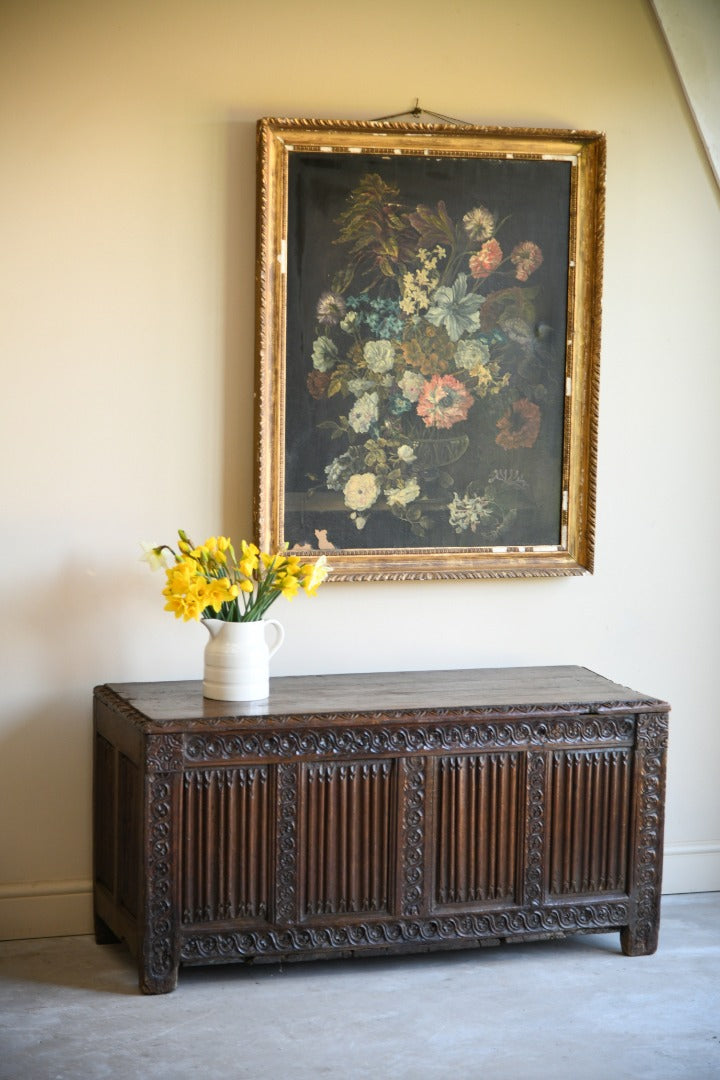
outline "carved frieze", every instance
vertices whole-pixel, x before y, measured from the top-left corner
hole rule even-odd
[[[280,930],[207,933],[187,933],[181,941],[180,959],[190,964],[270,955],[288,957],[323,952],[438,944],[459,939],[480,942],[484,939],[515,939],[526,936],[599,930],[621,926],[628,918],[628,903],[587,904],[540,909],[445,915],[428,918],[393,919],[285,928]]]
[[[309,729],[236,732],[187,735],[185,753],[187,762],[200,763],[247,758],[265,760],[303,757],[332,757],[354,755],[397,754],[565,744],[574,745],[589,743],[630,744],[634,736],[634,717],[575,716],[560,719],[493,723],[475,723],[467,716],[464,722],[444,722],[367,726],[367,715],[360,714],[356,726]]]

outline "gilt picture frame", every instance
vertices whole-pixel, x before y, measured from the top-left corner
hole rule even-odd
[[[278,550],[284,543],[307,559],[326,554],[336,581],[568,576],[593,570],[606,137],[599,132],[497,128],[435,124],[266,118],[258,122],[255,532],[262,550]]]

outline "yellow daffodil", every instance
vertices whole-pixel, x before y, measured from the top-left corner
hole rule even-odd
[[[166,584],[162,591],[166,601],[164,608],[185,621],[214,617],[227,621],[259,621],[279,595],[292,599],[301,588],[312,597],[329,572],[326,557],[322,556],[313,563],[303,563],[298,555],[287,554],[287,543],[277,553],[262,553],[255,544],[241,541],[239,561],[229,537],[213,536],[197,547],[183,530],[179,530],[178,553],[167,545],[143,544],[143,558],[154,569],[165,566]]]
[[[304,590],[308,595],[312,596],[316,595],[317,589],[326,579],[330,570],[328,565],[326,556],[321,556],[312,564],[305,564],[302,569],[303,579],[302,586]]]
[[[298,591],[300,586],[297,577],[291,574],[281,574],[275,580],[273,587],[285,597],[288,599],[292,599]]]

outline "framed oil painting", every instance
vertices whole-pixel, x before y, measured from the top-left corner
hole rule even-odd
[[[256,532],[263,551],[287,545],[305,556],[328,555],[335,581],[572,575],[592,571],[593,553],[605,161],[605,137],[596,132],[500,129],[399,123],[265,119],[258,122],[258,197],[256,431],[257,456]]]

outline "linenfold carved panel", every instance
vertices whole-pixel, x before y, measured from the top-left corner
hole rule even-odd
[[[438,758],[436,774],[435,848],[435,878],[434,903],[440,906],[494,901],[517,902],[518,845],[523,832],[519,814],[519,753],[503,754],[466,755]]]
[[[604,750],[597,752],[589,751],[557,752],[552,755],[548,803],[549,873],[549,892],[553,896],[626,891],[630,802],[631,752],[627,750]]]
[[[183,924],[189,924],[239,918],[264,919],[268,916],[271,834],[269,770],[267,766],[251,766],[246,768],[190,770],[184,775],[181,814],[181,907]]]
[[[302,836],[302,913],[306,918],[330,914],[387,913],[390,907],[396,812],[396,762],[383,760],[366,762],[309,764],[302,769],[301,805],[304,809],[304,826]]]

